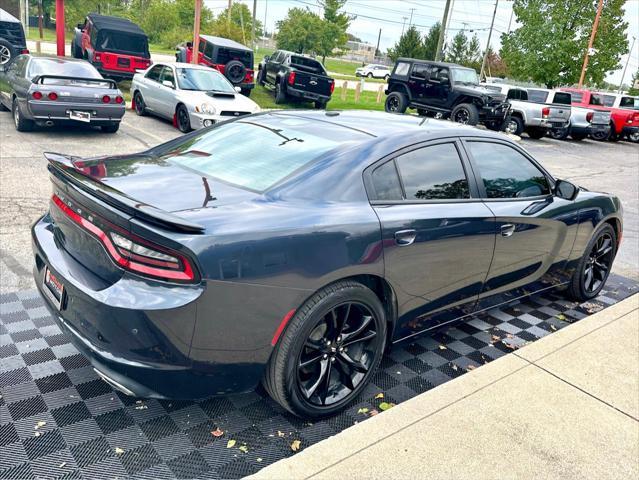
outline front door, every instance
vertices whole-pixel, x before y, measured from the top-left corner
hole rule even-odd
[[[477,187],[469,173],[468,166],[460,154],[463,150],[459,142],[451,139],[407,149],[380,166],[375,166],[370,175],[371,189],[375,191],[373,205],[381,224],[385,264],[385,275],[397,295],[399,320],[394,333],[394,339],[404,338],[413,334],[472,312],[490,266],[495,242],[494,216],[490,210],[478,197]]]
[[[428,104],[441,109],[447,109],[451,106],[449,105],[450,85],[450,72],[447,67],[437,66],[432,66],[429,73],[429,79],[424,94]]]
[[[493,261],[481,295],[480,308],[486,308],[544,288],[549,288],[567,280],[561,276],[562,268],[570,254],[578,227],[578,213],[571,206],[572,202],[553,195],[553,180],[536,162],[523,151],[510,144],[491,139],[468,139],[464,143],[475,172],[481,179],[479,189],[485,203],[495,216],[496,240]]]
[[[164,66],[160,74],[159,81],[159,85],[156,98],[157,103],[156,108],[157,108],[156,112],[161,115],[167,118],[172,119],[175,112],[175,97],[176,81],[174,72],[172,67],[168,66]],[[168,82],[172,85],[170,86],[164,82]]]

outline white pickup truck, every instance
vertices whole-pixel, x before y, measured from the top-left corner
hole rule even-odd
[[[574,106],[572,106],[569,124],[566,128],[552,128],[549,133],[550,137],[560,140],[566,139],[569,135],[574,140],[582,140],[591,134],[595,135],[608,136],[610,128],[610,117],[611,113],[609,111],[597,110]],[[527,88],[529,100],[541,103],[563,103],[568,102],[569,106],[572,100],[570,92],[566,92],[539,88]]]
[[[510,134],[520,135],[525,131],[532,139],[539,139],[545,136],[552,128],[566,128],[569,124],[571,113],[570,97],[567,104],[563,102],[557,103],[535,102],[530,99],[526,88],[504,84],[493,84],[487,83],[481,85],[488,89],[505,94],[509,103],[511,104],[510,117],[506,120],[504,129]]]

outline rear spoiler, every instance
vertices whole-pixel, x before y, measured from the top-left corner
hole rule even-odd
[[[42,75],[38,75],[32,78],[32,82],[35,84],[43,84],[45,79],[57,79],[62,80],[77,81],[85,83],[106,83],[110,85],[112,89],[118,89],[115,81],[110,79],[81,78],[76,77],[53,75],[44,74]]]
[[[82,161],[81,157],[73,156],[50,152],[45,152],[44,156],[49,162],[48,168],[51,173],[59,177],[110,205],[138,219],[161,227],[169,230],[188,233],[201,233],[205,230],[204,226],[189,221],[165,211],[144,203],[135,200],[84,173],[76,164]]]

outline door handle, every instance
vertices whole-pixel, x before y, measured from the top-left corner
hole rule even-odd
[[[406,230],[401,230],[394,233],[395,243],[399,246],[406,246],[411,245],[414,241],[416,237],[416,231],[411,229]]]
[[[505,224],[500,227],[501,235],[504,237],[509,237],[513,235],[515,231],[515,225],[511,224]]]

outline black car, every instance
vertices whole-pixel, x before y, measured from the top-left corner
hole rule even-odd
[[[15,128],[19,131],[31,131],[37,125],[51,126],[55,124],[100,126],[105,133],[114,133],[118,131],[121,120],[125,112],[125,102],[122,94],[113,80],[104,79],[92,65],[83,60],[54,57],[36,57],[29,55],[19,55],[9,66],[0,66],[0,110],[8,109],[12,112]]]
[[[482,123],[495,130],[500,130],[510,110],[505,95],[491,91],[479,86],[479,80],[475,70],[452,63],[433,62],[407,58],[399,58],[388,81],[387,96],[385,106],[387,112],[403,113],[409,108],[417,109],[419,115],[432,116],[439,115],[459,123],[473,125]]]
[[[258,83],[263,86],[268,85],[273,87],[275,92],[275,103],[280,104],[292,99],[309,101],[313,101],[317,109],[325,108],[334,90],[335,82],[327,73],[323,65],[313,58],[292,52],[281,50],[277,50],[272,55],[264,57],[263,61],[259,64]]]
[[[368,383],[389,343],[406,339],[541,290],[560,286],[578,301],[597,296],[607,278],[622,234],[622,212],[618,197],[587,191],[551,176],[521,147],[504,136],[443,121],[377,112],[274,111],[231,120],[181,137],[138,154],[86,159],[47,153],[53,189],[49,211],[32,226],[36,283],[55,319],[108,383],[134,396],[190,398],[252,390],[261,380],[272,397],[288,410],[302,416],[324,416],[346,407]]]
[[[0,8],[0,65],[8,65],[17,55],[29,53],[27,49],[24,31],[21,22],[16,18],[4,10]]]

